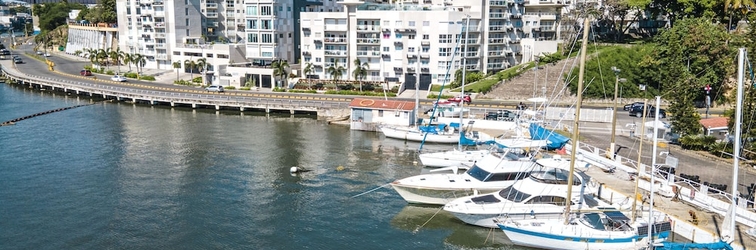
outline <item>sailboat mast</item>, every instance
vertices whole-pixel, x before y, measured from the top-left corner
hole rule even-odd
[[[733,201],[731,205],[732,207],[730,217],[729,232],[732,240],[734,240],[737,214],[737,209],[738,193],[737,189],[738,185],[738,179],[739,165],[741,150],[741,131],[743,98],[744,70],[746,52],[745,48],[740,48],[738,58],[738,75],[737,77],[738,81],[736,105],[736,111],[734,124],[735,126],[734,130],[733,159],[732,196]]]
[[[415,75],[416,73],[415,94],[415,122],[416,127],[420,124],[417,124],[419,113],[419,94],[420,74],[420,50],[417,51],[417,56],[418,56],[416,61],[417,65],[416,67],[417,69]],[[433,121],[429,121],[429,123],[427,124],[429,124]]]
[[[660,111],[660,103],[661,97],[656,95],[655,106],[654,123],[653,130],[654,128],[653,136],[652,157],[652,161],[650,173],[650,178],[649,217],[649,226],[654,224],[653,210],[654,198],[655,173],[656,163],[656,157],[658,145],[658,127]],[[653,245],[652,235],[654,232],[654,227],[651,227],[648,231],[649,246]]]
[[[465,95],[466,70],[466,55],[468,48],[468,38],[469,32],[470,16],[468,15],[466,19],[465,33],[464,38],[464,48],[462,56],[462,65],[461,88],[461,93],[459,105],[460,105],[459,118],[460,116],[460,142],[458,145],[458,150],[462,152],[462,145],[461,141],[464,134],[462,130],[464,122],[463,122]]]
[[[642,113],[641,126],[639,138],[638,158],[637,163],[637,175],[635,179],[634,194],[632,208],[632,217],[631,221],[635,222],[637,215],[637,202],[638,200],[637,195],[639,192],[639,184],[640,178],[644,172],[644,170],[642,167],[642,159],[643,141],[645,137],[645,126],[648,108],[647,110],[647,100],[644,92],[644,96],[643,107],[641,113]]]
[[[572,140],[572,146],[570,158],[570,172],[568,178],[566,206],[565,207],[565,225],[569,224],[569,217],[571,205],[573,176],[575,166],[576,154],[579,148],[579,141],[578,143],[579,132],[580,110],[581,110],[583,86],[585,67],[585,63],[587,51],[588,38],[590,26],[590,21],[588,16],[584,17],[582,42],[581,49],[578,81],[577,94],[577,102],[575,108],[575,113]]]

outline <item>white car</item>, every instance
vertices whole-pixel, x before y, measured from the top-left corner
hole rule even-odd
[[[48,53],[45,53],[44,55],[45,57],[49,57],[52,56]]]
[[[126,82],[127,80],[127,78],[123,76],[118,75],[114,75],[111,79],[112,81],[121,82]]]
[[[37,55],[41,55],[45,53],[42,51],[37,51],[36,53]]]
[[[205,88],[207,91],[214,92],[224,92],[224,90],[222,86],[216,85],[212,85]]]

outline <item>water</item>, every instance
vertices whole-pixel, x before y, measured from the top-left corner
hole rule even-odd
[[[0,127],[0,249],[66,249],[71,248],[104,249],[445,249],[510,248],[502,232],[464,225],[437,207],[408,206],[389,186],[355,198],[351,197],[394,180],[419,173],[422,169],[412,163],[418,159],[414,151],[420,146],[382,138],[374,133],[350,131],[345,127],[327,125],[310,117],[268,116],[235,112],[221,113],[105,102],[42,116],[19,122],[16,126]],[[0,84],[0,122],[47,110],[87,103],[88,99],[36,91]],[[314,171],[295,175],[288,173],[291,166],[301,166]]]

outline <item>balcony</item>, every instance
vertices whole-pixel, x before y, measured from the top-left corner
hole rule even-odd
[[[507,1],[496,0],[492,0],[490,1],[489,2],[490,6],[506,6],[507,2]]]
[[[160,6],[164,5],[164,4],[163,0],[154,0],[152,4],[154,6],[158,5]]]
[[[163,22],[156,22],[154,26],[157,27],[165,27],[165,23]]]
[[[168,60],[168,55],[166,54],[158,54],[154,57],[158,60]]]
[[[495,12],[493,13],[489,13],[489,18],[499,19],[506,18],[508,15],[506,13],[500,12]]]
[[[407,54],[407,58],[410,59],[416,59],[417,57],[417,55],[415,54]]]
[[[155,11],[153,16],[156,17],[165,17],[165,11]]]
[[[385,28],[381,31],[384,33],[391,33],[391,29],[387,28]]]
[[[367,25],[358,25],[357,30],[358,33],[376,33],[381,31],[381,30],[380,26],[374,26],[376,25],[371,26]]]
[[[156,54],[157,53],[153,50],[145,50],[140,54],[142,54],[146,56],[155,56]]]
[[[421,44],[421,46],[430,46],[430,41],[422,41]]]
[[[213,3],[209,2],[206,4],[206,8],[209,9],[216,9],[218,8],[218,4],[217,3]]]
[[[478,65],[466,65],[466,67],[464,67],[468,70],[478,70]]]
[[[430,69],[426,67],[422,68],[421,67],[421,72],[424,73],[429,73],[430,71]]]
[[[155,46],[155,48],[166,48],[166,44],[164,43],[156,43]]]
[[[348,54],[346,50],[325,50],[324,53],[327,56],[335,56],[344,57],[348,56]]]
[[[488,40],[489,44],[505,44],[507,39],[503,38],[489,38]]]
[[[429,53],[428,55],[427,52],[425,52],[419,56],[421,57],[419,58],[424,59],[429,59],[430,57]]]
[[[311,52],[307,51],[302,51],[302,55],[307,56],[311,56]]]
[[[400,73],[404,71],[402,67],[394,67],[393,69],[395,73]]]
[[[391,58],[390,54],[383,54],[380,56],[384,59],[390,59]]]
[[[417,70],[413,67],[408,67],[407,70],[408,73],[413,73]]]
[[[381,56],[381,53],[378,51],[357,51],[356,55],[358,56],[367,57],[376,57]]]
[[[356,44],[380,44],[380,39],[376,38],[358,38],[356,42],[358,43]]]
[[[347,43],[347,39],[344,37],[335,38],[333,37],[327,37],[329,38],[324,38],[325,43]]]
[[[505,64],[503,63],[488,63],[487,66],[488,69],[503,69]]]
[[[218,27],[219,23],[220,22],[206,22],[206,26],[211,27]]]
[[[235,13],[233,12],[226,12],[226,18],[231,19],[235,18]]]
[[[512,13],[514,14],[510,14],[510,18],[515,19],[519,19],[523,16],[519,13]]]
[[[394,44],[394,46],[402,46],[403,44],[403,42],[401,41],[395,41]]]
[[[493,50],[488,52],[488,56],[496,57],[505,56],[506,56],[506,53],[502,50]]]
[[[153,45],[155,44],[155,40],[149,39],[151,40],[143,40],[143,44],[148,45]]]
[[[490,25],[489,27],[489,31],[496,32],[501,32],[505,31],[505,27],[502,25]]]
[[[518,38],[516,39],[509,40],[509,43],[512,44],[518,44],[520,43],[520,39]]]
[[[166,38],[166,34],[164,33],[156,33],[155,36],[157,38]]]
[[[209,18],[217,18],[218,16],[218,12],[208,12],[207,14],[206,12],[206,17]]]
[[[304,31],[311,31],[311,28],[309,27],[302,27],[301,29]]]

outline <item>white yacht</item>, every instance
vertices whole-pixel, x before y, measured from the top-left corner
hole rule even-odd
[[[423,153],[419,154],[419,158],[424,167],[448,167],[471,166],[481,160],[493,150],[502,150],[502,148],[519,148],[538,149],[547,145],[548,141],[544,140],[516,139],[495,139],[491,144],[491,150],[487,149],[477,150],[465,150],[461,151],[456,149],[448,151],[439,152]]]
[[[557,158],[541,159],[538,163],[554,167],[540,171],[534,171],[530,173],[530,177],[497,192],[492,193],[460,198],[447,203],[444,209],[466,223],[483,227],[498,228],[497,222],[506,218],[514,220],[533,218],[557,218],[563,216],[564,208],[566,204],[566,197],[570,163],[568,159]],[[590,182],[590,177],[581,172],[577,172],[573,178],[573,197],[570,203],[573,210],[584,209],[591,209],[601,206],[608,206],[610,205],[595,199],[591,194],[595,193],[597,187],[595,182]],[[584,167],[586,163],[576,163]]]
[[[497,191],[510,186],[519,180],[527,178],[530,172],[548,169],[553,162],[549,160],[537,162],[528,158],[523,158],[521,154],[515,153],[520,151],[513,149],[509,149],[503,153],[493,152],[487,155],[466,172],[462,174],[424,174],[401,179],[391,183],[392,187],[409,203],[432,204],[443,205],[455,199],[467,196]]]

